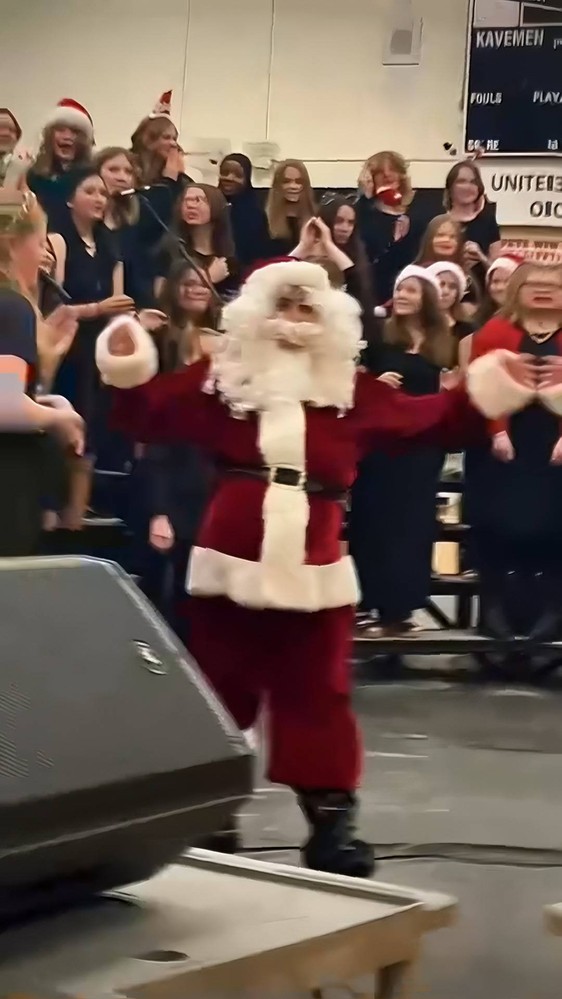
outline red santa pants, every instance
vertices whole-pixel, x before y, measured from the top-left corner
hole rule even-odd
[[[189,611],[190,625],[189,649],[241,730],[254,725],[261,706],[266,709],[269,757],[268,777],[273,782],[303,789],[355,790],[359,779],[362,753],[359,733],[350,702],[351,687],[350,654],[354,613],[351,606],[312,613],[246,609],[224,598],[191,598]]]

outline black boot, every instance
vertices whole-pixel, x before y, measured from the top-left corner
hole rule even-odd
[[[312,870],[357,877],[369,877],[375,869],[374,851],[371,845],[356,838],[354,821],[357,808],[356,796],[350,792],[332,791],[298,791],[298,803],[310,827],[310,837],[302,848],[301,853],[306,866]]]
[[[232,818],[224,828],[208,836],[203,840],[197,843],[198,848],[220,853],[233,855],[241,851],[241,839],[235,815]]]

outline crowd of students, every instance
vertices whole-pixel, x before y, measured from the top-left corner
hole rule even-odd
[[[174,597],[182,594],[189,553],[215,472],[193,448],[157,448],[138,442],[133,453],[108,430],[108,398],[94,362],[97,335],[112,317],[137,311],[156,339],[162,370],[173,370],[200,358],[220,331],[221,304],[235,296],[249,271],[263,260],[290,256],[322,264],[334,286],[343,288],[361,304],[365,345],[360,364],[412,395],[445,391],[458,382],[478,347],[479,329],[501,309],[517,330],[533,310],[528,287],[553,298],[543,339],[525,325],[525,350],[540,342],[556,353],[562,314],[560,270],[531,268],[513,256],[502,256],[499,228],[475,160],[456,162],[445,179],[442,213],[430,219],[411,183],[405,159],[398,152],[382,151],[367,159],[354,193],[314,192],[305,163],[289,158],[276,166],[268,192],[253,188],[251,163],[244,154],[230,153],[219,166],[216,186],[191,180],[172,117],[169,92],[139,124],[124,147],[94,149],[94,124],[85,107],[63,99],[44,123],[40,148],[33,160],[17,152],[22,136],[15,112],[0,108],[0,283],[20,285],[39,322],[38,357],[29,359],[34,374],[27,387],[31,398],[37,389],[69,400],[86,423],[84,452],[73,458],[63,499],[41,484],[44,523],[79,530],[91,502],[92,469],[109,464],[131,467],[136,509],[131,516],[147,592],[161,605],[165,577],[171,576]],[[444,454],[424,447],[407,455],[373,454],[363,463],[352,495],[348,538],[363,587],[360,624],[372,634],[405,634],[415,628],[412,615],[429,597],[436,494]],[[517,425],[512,440],[507,425],[491,428],[491,449],[484,465],[476,459],[471,472],[470,515],[486,540],[496,527],[505,541],[475,545],[475,559],[497,595],[499,575],[509,574],[514,549],[502,523],[489,523],[490,484],[519,514],[510,518],[512,535],[524,536],[523,575],[540,571],[529,553],[530,539],[552,537],[542,529],[552,512],[549,498],[537,509],[537,475],[550,498],[559,487],[557,439],[535,422],[528,433],[547,435],[542,464],[528,451],[526,431]],[[541,550],[549,553],[548,606],[558,594],[558,564],[547,541]],[[490,628],[503,632],[507,626],[493,598]],[[58,415],[65,436],[72,439],[72,419]],[[26,264],[18,263],[18,239],[25,246]],[[23,547],[33,549],[37,520]],[[534,535],[528,529],[530,502],[536,522]],[[37,235],[34,256],[29,243],[30,232]]]

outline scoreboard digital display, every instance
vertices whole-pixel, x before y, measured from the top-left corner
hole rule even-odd
[[[470,153],[481,150],[488,155],[562,155],[562,0],[472,0],[470,10],[467,83],[465,99],[465,152]]]

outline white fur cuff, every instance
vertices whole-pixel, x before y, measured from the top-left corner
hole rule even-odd
[[[503,349],[493,351],[478,358],[469,365],[467,373],[467,388],[469,396],[477,409],[489,419],[496,419],[511,415],[526,407],[535,397],[535,390],[521,385],[513,379],[504,368],[502,361],[507,356],[517,356],[512,352]]]
[[[543,406],[557,416],[562,416],[562,385],[554,385],[548,388],[538,391],[538,396],[539,400]]]
[[[159,365],[158,353],[152,339],[136,319],[126,316],[120,316],[113,320],[98,337],[96,344],[96,363],[104,383],[120,389],[128,389],[144,384],[149,381],[158,373]],[[135,352],[128,356],[116,356],[110,353],[108,346],[110,338],[115,331],[125,326],[135,342]]]

